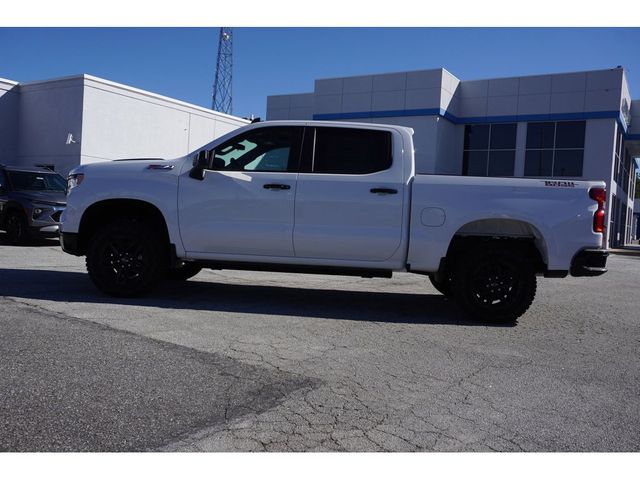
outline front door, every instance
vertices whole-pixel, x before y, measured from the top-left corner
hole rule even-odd
[[[290,257],[294,255],[292,238],[297,175],[303,127],[263,127],[246,131],[207,152],[210,159],[210,169],[205,170],[204,178],[200,180],[191,178],[188,171],[181,173],[178,204],[181,237],[186,251],[194,258],[214,258],[221,255],[249,255]]]

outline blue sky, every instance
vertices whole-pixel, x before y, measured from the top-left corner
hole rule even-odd
[[[233,113],[240,116],[256,115],[264,118],[267,94],[313,92],[313,80],[320,78],[444,67],[462,80],[606,68],[622,65],[626,68],[632,97],[640,99],[640,28],[297,28],[236,28],[234,32]],[[87,73],[210,108],[217,47],[218,28],[147,28],[0,28],[0,76],[18,81],[27,81]]]

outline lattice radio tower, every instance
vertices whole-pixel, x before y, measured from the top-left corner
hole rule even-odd
[[[233,59],[232,55],[233,45],[232,28],[228,27],[221,27],[219,34],[218,52],[217,56],[215,76],[213,87],[212,100],[212,109],[223,113],[232,114],[232,71]]]

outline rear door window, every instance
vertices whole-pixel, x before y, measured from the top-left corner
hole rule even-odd
[[[312,164],[312,172],[317,173],[345,174],[356,175],[369,174],[389,169],[392,164],[391,132],[386,131],[352,128],[317,127],[315,131],[315,137],[314,154]]]

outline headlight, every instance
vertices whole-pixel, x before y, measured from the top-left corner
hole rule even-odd
[[[82,173],[79,173],[75,174],[71,174],[68,176],[67,183],[67,193],[68,193],[74,188],[80,185],[82,182],[84,178],[84,174]]]
[[[32,211],[32,217],[34,220],[39,218],[45,214],[49,213],[53,210],[51,207],[41,206],[34,206],[33,210]]]

